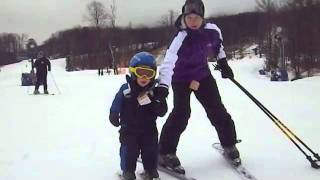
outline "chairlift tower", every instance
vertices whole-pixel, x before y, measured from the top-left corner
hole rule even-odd
[[[280,26],[276,28],[276,35],[273,37],[278,41],[279,47],[279,55],[280,67],[281,81],[288,81],[288,76],[286,64],[285,60],[284,49],[284,41],[283,30]]]
[[[117,51],[117,50],[116,46],[111,45],[111,43],[109,43],[109,47],[112,58],[112,65],[114,70],[114,74],[118,74],[117,66],[114,52]]]
[[[28,39],[28,41],[26,45],[28,56],[29,59],[30,57],[31,61],[31,69],[32,67],[31,72],[33,69],[34,61],[33,61],[36,57],[38,47],[36,42],[33,38],[29,38],[31,39]]]

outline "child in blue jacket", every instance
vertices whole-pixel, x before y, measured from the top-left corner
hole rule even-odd
[[[122,175],[122,179],[127,180],[132,180],[136,179],[135,174],[137,159],[141,152],[142,161],[147,179],[159,179],[159,175],[157,171],[158,145],[158,132],[156,124],[156,120],[158,116],[163,117],[167,111],[166,98],[158,98],[156,90],[153,88],[157,85],[155,78],[157,68],[154,56],[146,52],[140,52],[133,56],[129,66],[130,76],[126,76],[127,83],[123,84],[114,99],[110,110],[109,120],[116,127],[120,126],[120,141],[121,145],[120,150],[121,165]]]

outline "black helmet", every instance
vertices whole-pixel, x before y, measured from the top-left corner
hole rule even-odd
[[[205,10],[202,0],[186,0],[186,1],[183,7],[182,8],[182,13],[186,15],[189,14],[194,13],[202,17],[203,19]]]

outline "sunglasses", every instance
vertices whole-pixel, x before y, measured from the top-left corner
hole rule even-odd
[[[156,74],[156,71],[154,69],[147,67],[141,67],[137,66],[139,67],[129,67],[129,71],[135,75],[136,77],[144,79],[149,79],[147,80],[154,78]]]

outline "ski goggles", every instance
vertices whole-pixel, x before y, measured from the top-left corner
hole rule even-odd
[[[136,77],[144,79],[149,79],[147,80],[154,78],[156,74],[156,71],[154,69],[147,67],[143,67],[137,66],[139,67],[129,67],[129,71],[135,75]]]

